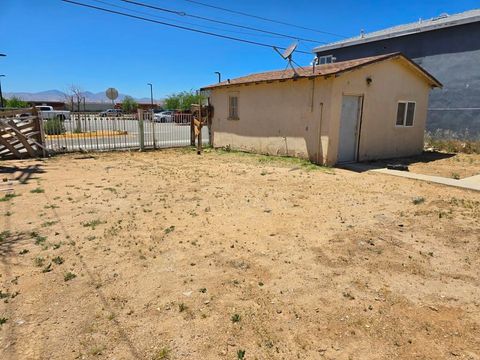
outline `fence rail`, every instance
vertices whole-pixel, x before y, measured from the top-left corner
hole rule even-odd
[[[127,149],[150,149],[187,146],[191,145],[191,126],[193,115],[189,114],[179,114],[164,122],[156,121],[149,111],[133,116],[124,115],[119,117],[102,117],[85,113],[76,113],[71,115],[71,119],[63,121],[54,119],[44,121],[45,143],[47,149],[54,152],[91,151],[101,151]],[[209,144],[208,130],[206,126],[202,129],[203,135],[203,144]]]
[[[137,114],[114,117],[103,117],[98,114],[86,113],[72,113],[69,119],[62,119],[58,118],[44,119],[38,117],[35,109],[24,109],[16,111],[0,113],[0,159],[41,156],[47,153],[61,153],[81,151],[104,151],[128,149],[152,149],[189,146],[195,144],[195,122],[192,114],[175,114],[169,117],[155,118],[153,112],[141,111]],[[209,128],[205,125],[202,129],[201,143],[209,144]]]

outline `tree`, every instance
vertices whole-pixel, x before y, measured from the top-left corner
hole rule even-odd
[[[192,104],[198,104],[203,103],[204,99],[203,95],[197,94],[193,90],[189,91],[184,91],[179,93],[175,93],[168,96],[166,98],[164,101],[164,108],[171,110],[179,110],[183,111],[190,110]]]
[[[124,113],[131,113],[136,111],[138,107],[138,103],[130,96],[125,96],[125,97],[122,102],[122,109]]]
[[[74,100],[76,100],[77,106],[77,111],[80,112],[80,105],[83,97],[83,93],[79,85],[72,84],[69,89],[69,93],[73,94],[71,96],[70,94],[71,105],[72,109],[71,110],[73,113],[75,111],[74,106]],[[80,115],[77,114],[76,119],[76,126],[74,131],[77,133],[81,133],[82,131],[81,124]]]
[[[5,101],[5,107],[14,108],[28,108],[29,106],[30,105],[26,102],[17,97],[13,96],[12,98],[8,99],[4,99]]]

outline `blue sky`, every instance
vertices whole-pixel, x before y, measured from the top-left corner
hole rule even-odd
[[[111,86],[118,88],[120,92],[139,97],[149,97],[148,81],[153,83],[156,99],[173,92],[198,88],[216,81],[215,71],[221,71],[223,78],[232,78],[254,72],[283,68],[286,64],[273,50],[202,35],[82,8],[56,0],[0,0],[0,53],[5,53],[8,57],[0,57],[0,74],[7,74],[1,81],[5,92],[29,91],[33,92],[52,89],[66,90],[73,83],[85,90],[100,92]],[[256,0],[231,1],[223,0],[198,0],[203,2],[347,36],[358,35],[362,29],[368,32],[403,23],[434,17],[444,12],[455,13],[479,7],[478,1],[468,0],[385,1],[375,0],[366,1]],[[340,39],[333,36],[271,23],[203,7],[184,0],[137,0],[141,2],[211,18],[327,42]],[[252,31],[228,27],[138,7],[118,0],[100,0],[160,17],[154,19],[186,26],[178,21],[201,25],[200,29],[286,47],[292,40],[260,34],[253,36]],[[314,55],[296,54],[294,58],[301,65],[307,65]],[[316,44],[300,42],[300,49],[310,51]],[[94,0],[76,0],[102,7],[109,7]],[[219,29],[225,29],[243,33],[227,32]]]

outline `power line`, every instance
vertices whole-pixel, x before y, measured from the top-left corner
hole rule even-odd
[[[188,31],[193,32],[199,33],[229,40],[265,47],[271,48],[276,45],[267,44],[240,38],[224,35],[186,27],[165,22],[151,19],[135,15],[125,13],[92,5],[87,4],[78,2],[71,0],[60,0],[63,2],[70,3],[79,6],[93,9],[114,14],[145,21]],[[309,52],[298,50],[297,53],[301,53],[311,55],[311,53]],[[285,47],[281,47],[275,46],[279,49],[285,50]]]
[[[202,20],[221,24],[236,27],[250,30],[269,34],[283,37],[291,39],[301,40],[307,42],[319,44],[325,44],[326,42],[305,38],[297,37],[297,36],[280,33],[252,27],[248,26],[241,25],[219,20],[209,18],[201,16],[191,14],[181,11],[169,9],[131,0],[121,0],[121,1],[132,4],[144,7],[177,15],[179,16],[190,17]]]
[[[149,16],[154,18],[172,21],[176,23],[189,25],[194,26],[198,26],[202,28],[211,29],[226,32],[239,34],[246,35],[256,36],[271,37],[278,38],[280,37],[266,34],[256,34],[249,32],[240,31],[223,29],[218,27],[197,24],[185,21],[178,20],[174,20],[169,18],[160,16],[145,12],[131,9],[126,7],[100,0],[90,0],[92,1],[106,5],[112,7],[121,9],[126,10],[133,13]]]
[[[209,4],[203,3],[199,1],[193,0],[185,0],[185,1],[199,5],[220,10],[240,15],[244,16],[258,19],[274,23],[276,23],[288,26],[302,29],[312,31],[319,33],[330,35],[342,38],[348,38],[345,36],[330,32],[315,29],[302,26],[281,21],[272,19],[243,12],[229,9]]]

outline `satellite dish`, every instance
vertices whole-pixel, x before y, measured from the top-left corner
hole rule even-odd
[[[280,55],[285,59],[290,59],[293,53],[296,49],[298,45],[298,43],[296,42],[292,44]]]
[[[298,42],[294,42],[285,49],[283,53],[282,53],[277,49],[279,48],[273,47],[273,48],[284,60],[288,60],[287,68],[289,65],[292,69],[294,73],[294,77],[298,77],[299,75],[296,70],[292,64],[292,56],[298,45]]]
[[[108,88],[105,93],[107,97],[108,98],[113,101],[118,98],[118,91],[114,88]]]

